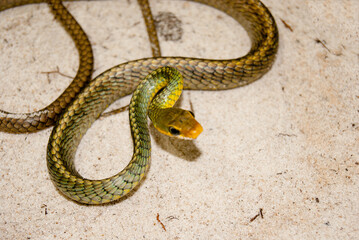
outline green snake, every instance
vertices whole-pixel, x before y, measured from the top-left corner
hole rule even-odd
[[[48,4],[55,17],[59,20],[72,38],[79,53],[79,65],[77,73],[70,85],[67,88],[55,101],[45,108],[32,113],[11,113],[1,110],[0,111],[0,131],[16,133],[34,132],[48,127],[54,125],[59,116],[67,106],[82,89],[91,79],[91,75],[93,71],[93,54],[91,45],[86,34],[78,23],[62,4],[59,0],[49,0]],[[0,11],[17,6],[32,3],[37,3],[44,2],[47,0],[0,0]]]
[[[144,104],[140,98],[152,99],[152,95],[157,94],[142,88],[145,84],[143,79],[160,79],[161,84],[171,80],[163,80],[175,76],[170,67],[176,68],[183,77],[183,89],[202,90],[219,90],[235,88],[246,85],[258,79],[270,69],[274,61],[278,46],[278,31],[275,21],[268,9],[259,0],[196,0],[195,2],[206,4],[224,12],[239,22],[247,31],[252,43],[251,49],[245,56],[235,59],[220,60],[178,57],[161,57],[141,59],[124,63],[109,69],[92,80],[71,102],[59,118],[51,134],[47,151],[47,163],[51,178],[60,191],[69,198],[82,203],[91,204],[99,204],[113,201],[124,196],[140,183],[146,172],[150,159],[150,141],[147,128],[147,121],[142,112],[147,112],[148,103]],[[131,161],[121,172],[109,178],[98,180],[83,179],[74,167],[73,161],[77,147],[82,137],[90,126],[98,117],[113,101],[135,92],[130,105],[130,116],[131,128],[134,144],[134,153]],[[163,130],[169,135],[180,135],[178,130],[166,124]],[[154,87],[157,91],[165,86],[161,85],[160,87]]]
[[[79,24],[66,8],[62,4],[61,0],[0,0],[0,11],[14,7],[29,4],[47,2],[55,18],[60,22],[71,37],[74,42],[79,54],[79,65],[76,75],[71,83],[57,99],[48,106],[35,112],[29,113],[11,113],[6,111],[0,110],[0,131],[15,133],[26,133],[38,131],[53,125],[63,111],[79,92],[91,81],[91,77],[93,70],[93,61],[94,63],[92,48],[88,37]],[[156,32],[154,29],[154,23],[149,5],[148,0],[137,0],[141,7],[142,14],[146,24],[153,57],[157,57],[161,56],[159,44]]]

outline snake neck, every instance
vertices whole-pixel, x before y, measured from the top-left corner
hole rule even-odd
[[[147,116],[148,114],[151,120],[155,119],[158,112],[164,109],[172,107],[181,95],[183,87],[183,80],[181,74],[176,69],[169,67],[165,67],[156,70],[147,76],[138,86],[133,95],[130,103],[129,114],[131,130],[135,144],[137,140],[136,137],[138,131],[144,132],[148,135],[147,124]]]

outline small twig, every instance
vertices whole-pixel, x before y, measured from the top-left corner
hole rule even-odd
[[[316,37],[315,42],[320,44],[330,53],[336,56],[341,56],[343,53],[340,51],[331,51],[326,45],[326,44],[325,40],[321,40],[317,38]],[[342,44],[343,49],[345,49],[345,48]]]
[[[51,81],[49,77],[50,74],[58,74],[65,77],[72,79],[74,78],[72,77],[67,75],[60,72],[59,67],[57,66],[55,71],[41,72],[42,74],[46,74],[48,79],[48,82],[51,83]]]
[[[259,214],[255,215],[252,219],[251,217],[250,222],[252,222],[260,215]]]
[[[282,19],[280,17],[280,19],[286,28],[288,28],[292,33],[293,31],[292,27],[288,24]]]
[[[48,213],[47,209],[48,211],[47,206],[46,204],[42,204],[41,207],[42,208],[44,208],[45,215],[49,214]]]
[[[174,216],[168,216],[166,219],[170,221],[170,220],[174,220],[174,219],[178,220],[178,218]]]
[[[126,105],[126,106],[113,110],[108,112],[102,113],[100,117],[103,118],[101,117],[106,117],[114,115],[128,110],[129,109],[129,105]]]
[[[317,43],[319,43],[326,49],[331,53],[330,49],[325,45],[325,41],[319,40],[321,39],[316,38],[315,41]]]
[[[191,100],[189,100],[190,108],[190,109],[193,114],[194,111],[193,104]]]
[[[157,217],[156,218],[158,222],[158,224],[159,222],[165,232],[166,230],[165,225],[163,224],[159,218],[159,213],[157,213]]]
[[[193,115],[193,117],[195,117],[193,104],[191,100],[191,99],[190,95],[191,97],[190,92],[188,95],[189,97],[190,111]]]
[[[261,207],[259,212],[262,219],[263,219],[263,209]]]
[[[262,213],[263,209],[261,207],[259,210],[259,213],[255,215],[255,216],[250,219],[250,222],[253,222],[256,218],[260,216],[263,220],[263,211]]]
[[[280,133],[276,135],[277,137],[281,136],[286,137],[298,137],[296,136],[298,135],[294,134]]]

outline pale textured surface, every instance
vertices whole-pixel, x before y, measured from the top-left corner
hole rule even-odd
[[[185,92],[180,106],[188,109],[191,101],[197,118],[205,129],[196,142],[185,142],[167,138],[152,131],[153,143],[152,163],[147,178],[133,194],[116,204],[96,207],[82,206],[66,199],[58,193],[48,177],[45,154],[50,129],[35,134],[23,135],[0,134],[0,239],[294,239],[354,239],[359,233],[359,87],[358,79],[359,35],[359,2],[355,0],[311,1],[283,1],[265,0],[266,4],[276,18],[280,33],[280,46],[277,59],[271,71],[260,80],[244,88],[219,92]],[[58,23],[54,21],[46,5],[42,4],[17,8],[0,13],[0,109],[19,112],[36,110],[50,103],[69,83],[71,79],[55,74],[46,75],[41,72],[55,71],[57,66],[63,74],[74,76],[77,65],[77,55],[73,43]],[[112,66],[125,61],[151,56],[140,11],[135,1],[121,0],[117,2],[75,3],[66,4],[88,34],[94,47],[96,75]],[[243,55],[249,47],[249,41],[243,30],[231,19],[218,11],[196,4],[178,1],[154,1],[150,2],[154,13],[171,10],[183,22],[184,34],[180,42],[166,42],[160,38],[163,55],[173,56],[177,55],[213,58],[228,58]],[[80,144],[76,165],[82,175],[92,178],[106,177],[119,171],[129,161],[132,150],[127,112],[96,122]],[[263,208],[263,216],[250,221],[258,212]],[[165,232],[156,219],[157,214],[166,227]],[[292,27],[293,32],[285,27],[281,19]],[[118,105],[127,104],[129,100],[124,98]],[[326,48],[315,39],[325,42]]]

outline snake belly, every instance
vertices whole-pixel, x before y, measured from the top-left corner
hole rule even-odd
[[[68,197],[78,202],[89,204],[99,204],[113,201],[124,196],[134,188],[143,178],[149,165],[150,155],[150,148],[137,148],[141,154],[142,158],[133,158],[123,170],[114,176],[100,180],[92,180],[83,178],[76,170],[73,162],[76,150],[82,137],[91,125],[110,104],[121,97],[131,94],[143,79],[151,72],[161,67],[167,66],[175,68],[183,75],[184,89],[201,90],[221,90],[234,88],[246,85],[258,79],[270,69],[274,61],[278,46],[278,33],[276,24],[270,12],[260,1],[254,0],[196,0],[195,2],[203,3],[223,11],[243,25],[247,31],[252,43],[250,51],[244,56],[236,59],[220,60],[178,57],[162,57],[141,59],[124,63],[109,69],[97,77],[85,88],[80,92],[59,119],[52,132],[49,140],[47,152],[47,163],[51,178],[54,183],[61,192]],[[148,142],[147,135],[138,134],[139,140],[134,142],[135,148],[143,142]],[[142,129],[147,128],[147,123],[136,124]],[[131,130],[136,132],[136,128]]]

